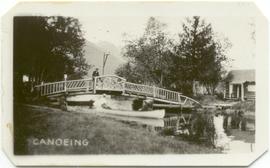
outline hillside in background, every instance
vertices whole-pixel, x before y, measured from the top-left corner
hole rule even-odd
[[[108,42],[100,42],[96,44],[89,41],[86,41],[85,52],[85,57],[87,62],[95,67],[91,68],[88,75],[91,76],[92,73],[95,68],[99,68],[100,74],[102,73],[103,56],[105,52],[108,53],[110,53],[109,57],[108,57],[105,69],[105,75],[112,74],[114,74],[115,71],[118,66],[124,62],[124,61],[121,55],[120,49],[115,46],[115,45]]]

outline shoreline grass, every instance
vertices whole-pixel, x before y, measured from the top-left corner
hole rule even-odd
[[[36,108],[28,106],[15,105],[14,111],[15,137],[14,153],[18,155],[30,155],[35,154],[39,155],[46,154],[191,154],[220,153],[220,150],[201,144],[197,144],[171,137],[162,136],[158,134],[152,129],[148,129],[144,128],[140,125],[135,124],[131,125],[111,119],[93,114],[89,114],[65,112],[59,110],[55,110],[51,108]],[[32,140],[35,138],[55,138],[84,139],[88,139],[89,143],[88,146],[83,146],[77,147],[73,146],[37,145],[33,145]]]

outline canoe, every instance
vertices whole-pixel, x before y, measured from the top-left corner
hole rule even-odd
[[[165,114],[165,110],[164,109],[148,111],[125,111],[121,110],[105,109],[97,109],[97,111],[109,114],[124,116],[132,117],[147,118],[157,118],[159,119],[164,118]]]
[[[156,119],[160,119],[164,118],[165,114],[165,110],[164,109],[148,111],[137,111],[123,110],[107,109],[101,108],[89,109],[89,108],[87,105],[86,107],[82,106],[67,106],[69,112],[70,111],[78,111],[86,113],[91,112],[93,112],[93,110],[98,113],[103,113],[115,115],[130,117],[148,118]]]

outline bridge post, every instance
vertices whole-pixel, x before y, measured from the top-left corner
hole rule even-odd
[[[93,84],[93,92],[95,95],[96,91],[96,78],[98,77],[94,77]]]
[[[180,104],[181,102],[181,97],[179,93],[178,94],[178,100]]]
[[[156,97],[156,88],[157,87],[153,86],[153,97]]]
[[[87,81],[86,79],[86,92],[88,92],[90,87],[90,80]]]
[[[67,89],[67,74],[64,74],[64,90],[66,93]]]
[[[125,82],[127,81],[123,81],[122,84],[122,94],[126,93],[125,92]]]
[[[68,91],[67,90],[67,81],[65,79],[64,84],[64,92]]]

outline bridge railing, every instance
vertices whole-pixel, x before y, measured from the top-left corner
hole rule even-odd
[[[100,76],[95,78],[94,81],[94,90],[97,91],[97,90],[102,91],[124,91],[124,85],[126,81],[125,79],[115,75],[107,75],[105,76]]]
[[[154,87],[154,97],[167,100],[170,101],[176,102],[180,102],[181,100],[181,93],[180,93],[173,91],[161,88]]]
[[[181,93],[165,89],[153,86],[145,85],[141,84],[137,84],[128,82],[125,82],[125,92],[130,93],[136,94],[140,94],[146,96],[150,96],[156,98],[173,102],[178,103],[185,100],[186,97],[181,94]]]
[[[91,79],[84,79],[82,80],[72,80],[66,81],[66,87],[67,91],[78,90],[85,90],[87,91],[93,89],[93,80]]]
[[[41,96],[45,96],[47,95],[60,93],[64,92],[66,87],[65,86],[65,81],[58,81],[60,82],[47,83],[35,86],[39,92]]]
[[[76,91],[83,90],[87,91],[92,89],[93,87],[93,80],[91,79],[85,79],[81,80],[72,80],[55,82],[47,83],[35,86],[39,92],[41,96],[51,95],[52,94],[56,94],[68,91]]]
[[[141,84],[137,84],[128,82],[125,82],[125,89],[124,87],[125,92],[136,94],[138,94],[148,96],[154,96],[154,91],[152,86],[145,85]]]
[[[94,94],[97,91],[119,91],[125,93],[139,95],[156,98],[169,103],[184,104],[192,106],[195,104],[200,104],[200,103],[188,97],[181,94],[181,93],[161,88],[158,87],[128,82],[123,78],[113,75],[109,75],[105,76],[100,76],[95,78],[94,81],[91,79],[72,80],[55,82],[51,83],[46,83],[35,87],[39,90],[41,96],[44,96],[63,92],[72,91],[87,91],[92,90]]]

